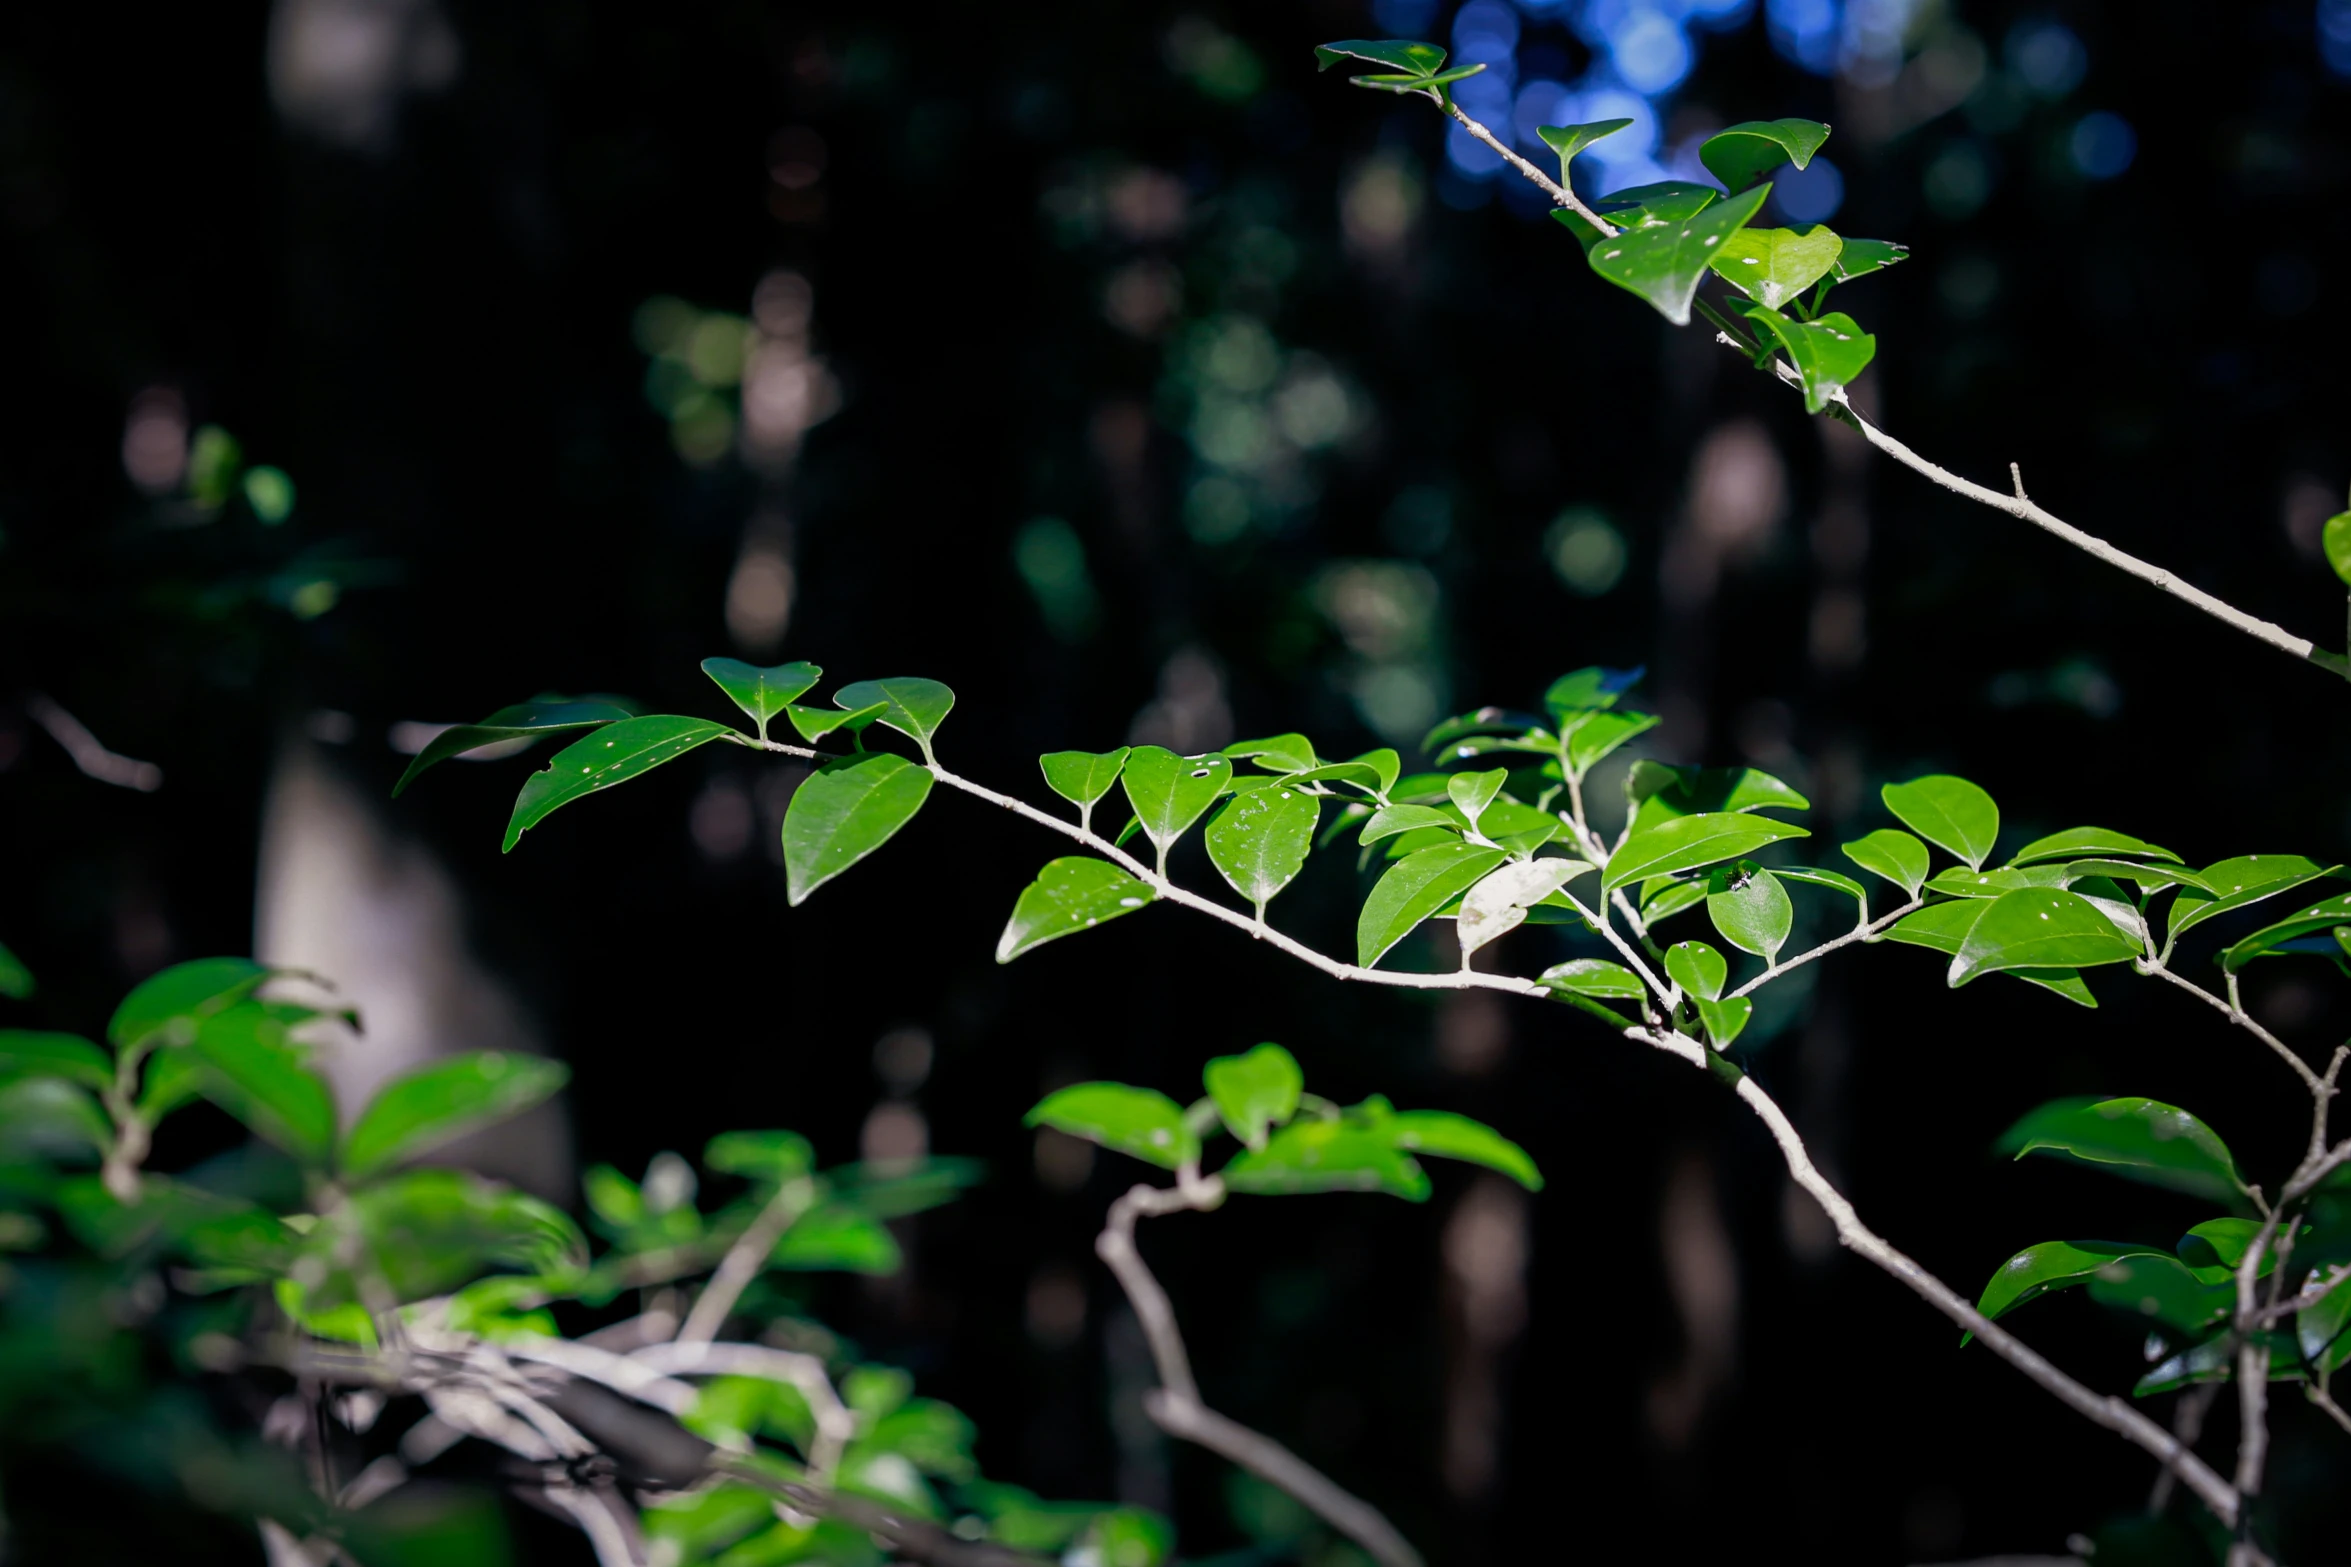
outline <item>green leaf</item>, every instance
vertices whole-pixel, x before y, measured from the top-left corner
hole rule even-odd
[[[1040,757],[1040,765],[1048,785],[1058,794],[1080,807],[1082,822],[1090,823],[1090,810],[1116,783],[1129,756],[1129,748],[1122,747],[1107,753],[1069,751],[1046,754]]]
[[[1867,891],[1861,883],[1838,872],[1819,868],[1792,866],[1773,867],[1773,874],[1783,882],[1795,882],[1823,887],[1842,893],[1855,899],[1865,919],[1867,908]]]
[[[2175,1254],[2205,1283],[2218,1283],[2230,1279],[2264,1226],[2260,1220],[2238,1217],[2226,1217],[2201,1222],[2191,1227],[2174,1246]],[[2263,1255],[2256,1277],[2265,1277],[2276,1268],[2277,1256],[2273,1247]]]
[[[888,707],[886,702],[877,701],[859,708],[823,708],[798,704],[787,704],[783,710],[797,733],[812,745],[838,730],[856,734],[881,717]]]
[[[2296,1313],[2295,1339],[2304,1358],[2325,1373],[2334,1373],[2351,1359],[2351,1283],[2336,1283],[2324,1296]],[[2322,1284],[2341,1279],[2344,1269],[2337,1265],[2318,1276]]]
[[[2341,894],[2307,907],[2294,915],[2254,932],[2226,949],[2219,957],[2225,972],[2235,973],[2248,962],[2297,938],[2351,923],[2351,894]]]
[[[331,1158],[337,1130],[336,1110],[328,1085],[305,1065],[302,1051],[288,1041],[286,1027],[260,1005],[247,1000],[205,1019],[185,1049],[202,1065],[201,1092],[264,1139],[306,1164],[322,1167]]]
[[[800,1216],[779,1238],[768,1259],[771,1266],[794,1271],[843,1271],[879,1277],[895,1273],[903,1264],[903,1251],[886,1226],[873,1216],[849,1206],[827,1202]]]
[[[1762,810],[1809,810],[1810,802],[1803,794],[1772,775],[1747,767],[1710,768],[1669,765],[1642,758],[1628,772],[1625,784],[1628,802],[1636,807],[1632,830],[1638,833],[1672,818],[1711,813],[1741,813]]]
[[[1383,807],[1374,812],[1364,824],[1358,840],[1364,846],[1402,833],[1431,828],[1439,828],[1459,832],[1464,824],[1457,816],[1439,808],[1407,804]]]
[[[454,726],[439,733],[413,758],[391,791],[396,798],[419,774],[442,761],[485,746],[585,728],[594,728],[632,716],[627,708],[611,701],[592,699],[573,701],[550,699],[506,706],[475,724]]]
[[[1833,311],[1808,322],[1795,321],[1759,304],[1750,303],[1738,307],[1740,315],[1759,328],[1764,347],[1777,343],[1801,379],[1808,413],[1820,413],[1860,376],[1874,357],[1876,340],[1847,315]]]
[[[815,1167],[814,1149],[805,1136],[786,1130],[745,1130],[720,1133],[706,1145],[702,1161],[710,1169],[778,1186],[811,1173]]]
[[[99,1046],[74,1034],[17,1030],[0,1030],[0,1085],[33,1076],[61,1078],[104,1093],[114,1084],[114,1062]]]
[[[1701,163],[1732,192],[1790,162],[1800,171],[1806,167],[1830,134],[1827,124],[1798,118],[1784,118],[1778,120],[1739,122],[1717,133],[1702,144],[1699,153]]]
[[[1303,1087],[1303,1073],[1293,1055],[1278,1044],[1262,1043],[1241,1055],[1213,1057],[1203,1070],[1204,1084],[1223,1122],[1234,1137],[1253,1150],[1264,1148],[1269,1127],[1286,1122],[1297,1112]]]
[[[1490,872],[1464,894],[1456,922],[1457,942],[1466,957],[1523,924],[1529,907],[1557,892],[1568,880],[1593,868],[1579,860],[1551,858],[1505,864]]]
[[[1960,899],[1930,905],[1906,915],[1883,933],[1885,939],[1957,956],[1977,921],[1991,906],[1992,899]],[[2097,1003],[2076,971],[2062,967],[2007,970],[2011,976],[2055,992],[2080,1005],[2094,1008]]]
[[[1147,745],[1131,749],[1122,784],[1143,831],[1156,849],[1163,867],[1167,852],[1226,791],[1231,774],[1231,761],[1219,754],[1183,758],[1162,747]]]
[[[1237,742],[1223,748],[1221,754],[1234,761],[1254,759],[1266,770],[1287,774],[1307,771],[1320,765],[1311,743],[1303,734],[1289,733],[1256,740]]]
[[[1384,798],[1398,783],[1401,766],[1399,754],[1393,748],[1377,748],[1352,759],[1345,765],[1364,768],[1371,772],[1376,781],[1375,794]]]
[[[2089,1296],[2102,1306],[2146,1319],[2150,1326],[2178,1338],[2202,1334],[2232,1312],[2234,1287],[2201,1280],[2176,1257],[2155,1251],[2118,1258],[2087,1280]]]
[[[1644,883],[1640,910],[1643,922],[1653,930],[1659,922],[1703,903],[1706,893],[1706,877],[1698,877],[1680,881],[1661,877],[1653,883]]]
[[[1431,1189],[1425,1170],[1401,1147],[1391,1126],[1349,1115],[1339,1119],[1297,1119],[1271,1135],[1265,1149],[1243,1151],[1218,1172],[1229,1190],[1241,1194],[1280,1195],[1348,1191],[1381,1191],[1413,1202],[1425,1201]]]
[[[1710,259],[1709,266],[1734,286],[1761,305],[1774,310],[1801,296],[1804,290],[1830,273],[1843,246],[1842,238],[1824,226],[1815,225],[1801,232],[1787,228],[1742,230],[1726,239]]]
[[[878,849],[916,815],[934,785],[932,773],[896,754],[873,752],[828,762],[802,780],[790,797],[782,830],[789,903],[796,907],[821,886]]]
[[[2050,1241],[2027,1247],[2006,1261],[1988,1281],[1976,1304],[1979,1313],[1996,1320],[2011,1310],[2052,1291],[2087,1283],[2094,1275],[2123,1257],[2164,1256],[2160,1249],[2123,1243]]]
[[[1992,899],[2008,892],[2031,887],[2062,888],[2069,879],[2064,866],[2042,865],[2031,867],[1975,871],[1956,866],[1945,868],[1926,883],[1927,890],[1948,896]]]
[[[55,1076],[39,1076],[0,1085],[0,1166],[53,1158],[84,1158],[105,1152],[113,1142],[114,1128],[89,1091]]]
[[[2351,510],[2331,517],[2323,524],[2321,542],[2325,557],[2339,579],[2351,585]]]
[[[2011,866],[2023,866],[2039,862],[2092,856],[2107,857],[2145,858],[2179,863],[2180,857],[2172,852],[2126,834],[2100,827],[2077,827],[2049,835],[2031,842],[2011,856],[2007,863]]]
[[[1667,949],[1664,960],[1668,978],[1697,998],[1710,1001],[1719,999],[1728,975],[1727,963],[1720,952],[1703,942],[1685,941]]]
[[[1636,229],[1685,222],[1715,203],[1724,193],[1714,186],[1700,182],[1671,180],[1615,190],[1593,204],[1595,212],[1623,229]]]
[[[2048,888],[2025,888],[2000,894],[1974,923],[1951,966],[1948,983],[1955,988],[1987,973],[2026,968],[2081,968],[2132,960],[2142,950],[2088,900],[2073,892]]]
[[[1586,258],[1593,272],[1643,298],[1675,325],[1688,324],[1692,301],[1713,254],[1759,210],[1771,187],[1762,185],[1744,195],[1728,198],[1685,220],[1649,221],[1627,228],[1594,246]]]
[[[1507,858],[1506,851],[1456,841],[1419,850],[1395,862],[1374,888],[1362,908],[1358,925],[1358,963],[1368,969],[1415,927],[1460,896]]]
[[[1676,818],[1634,833],[1612,854],[1604,872],[1604,892],[1655,876],[1668,875],[1738,858],[1775,841],[1810,836],[1806,829],[1748,813],[1710,812]]]
[[[1642,1000],[1647,988],[1632,970],[1609,960],[1585,958],[1570,960],[1547,969],[1539,976],[1539,982],[1551,988],[1572,994],[1607,1000]]]
[[[1432,43],[1405,41],[1343,40],[1315,47],[1318,70],[1326,70],[1348,58],[1354,58],[1420,76],[1432,75],[1443,67],[1448,52]]]
[[[586,1242],[568,1216],[544,1202],[459,1170],[419,1169],[397,1173],[351,1193],[341,1208],[324,1214],[305,1238],[305,1258],[292,1270],[295,1281],[320,1275],[317,1285],[297,1290],[303,1309],[317,1313],[363,1299],[351,1266],[356,1257],[380,1278],[394,1300],[404,1302],[444,1294],[491,1271],[560,1276],[574,1272],[586,1263]]]
[[[32,973],[13,952],[4,945],[0,945],[0,996],[20,1000],[27,999],[35,993],[36,983]]]
[[[2044,1104],[2021,1119],[1998,1140],[1996,1150],[2019,1158],[2038,1150],[2107,1168],[2125,1177],[2234,1207],[2243,1197],[2243,1185],[2228,1149],[2211,1129],[2188,1112],[2149,1099],[2132,1097],[2106,1100],[2066,1099]]]
[[[1152,1090],[1108,1082],[1088,1082],[1057,1090],[1028,1112],[1023,1124],[1030,1126],[1046,1125],[1170,1170],[1198,1159],[1201,1150],[1197,1137],[1184,1121],[1183,1109],[1167,1096]]]
[[[1883,786],[1880,796],[1889,810],[1916,833],[1968,863],[1972,869],[1980,869],[1996,842],[1999,822],[1998,808],[1986,791],[1969,781],[1950,775],[1928,775],[1908,782]]]
[[[1627,709],[1593,714],[1575,728],[1567,738],[1567,766],[1579,777],[1627,742],[1662,722],[1661,716]]]
[[[143,1042],[162,1031],[168,1034],[163,1043],[187,1043],[203,1020],[243,1000],[269,978],[274,970],[240,957],[191,960],[165,969],[139,984],[118,1006],[108,1025],[107,1037],[119,1050]]]
[[[1599,140],[1631,125],[1632,120],[1619,118],[1587,123],[1558,126],[1540,126],[1537,131],[1541,138],[1560,158],[1560,183],[1564,186],[1570,182],[1570,166],[1577,153]]]
[[[558,752],[546,769],[529,776],[520,792],[506,831],[502,852],[511,852],[524,832],[565,804],[626,781],[730,733],[728,726],[702,719],[669,715],[649,715],[620,720]]]
[[[1707,900],[1708,913],[1717,931],[1735,946],[1773,962],[1793,931],[1794,904],[1774,873],[1747,863],[1735,868],[1718,868],[1711,875]]]
[[[1911,897],[1916,897],[1928,875],[1930,859],[1926,846],[1914,835],[1898,829],[1879,829],[1859,840],[1841,847],[1841,852],[1861,868],[1899,886]]]
[[[362,1179],[479,1128],[522,1112],[558,1091],[568,1079],[568,1068],[542,1057],[485,1050],[452,1056],[392,1080],[376,1094],[342,1142],[341,1166],[346,1176]]]
[[[1103,859],[1069,855],[1049,861],[1019,896],[997,946],[996,961],[1005,964],[1045,943],[1090,928],[1143,907],[1155,898],[1150,886]]]
[[[700,667],[756,724],[759,737],[766,740],[769,721],[815,685],[823,673],[814,663],[798,662],[763,668],[730,658],[705,659]]]
[[[1891,266],[1909,258],[1909,246],[1900,243],[1848,237],[1844,240],[1842,249],[1835,263],[1833,275],[1836,282],[1845,282]]]
[[[956,701],[953,691],[938,681],[916,677],[893,677],[853,683],[834,693],[835,704],[851,711],[880,703],[884,709],[878,721],[917,741],[927,762],[932,756],[931,741]]]
[[[2213,892],[2214,896],[2184,888],[2172,903],[2166,943],[2176,942],[2182,934],[2207,920],[2224,915],[2341,870],[2342,866],[2322,867],[2315,861],[2297,855],[2256,855],[2226,859],[2204,868],[2199,877]]]
[[[1204,832],[1204,843],[1212,863],[1229,884],[1262,915],[1265,904],[1299,875],[1311,849],[1320,811],[1320,800],[1301,789],[1278,783],[1253,790],[1239,798],[1213,820]]]
[[[1699,999],[1695,1003],[1702,1023],[1715,1050],[1727,1050],[1752,1019],[1753,999],[1742,996],[1723,1000]]]
[[[2065,863],[2061,868],[2068,883],[2093,878],[2134,881],[2147,893],[2169,886],[2177,886],[2193,891],[2206,891],[2208,887],[2201,875],[2182,866],[2093,858]]]
[[[1392,1129],[1396,1145],[1422,1155],[1433,1155],[1477,1164],[1511,1178],[1530,1191],[1541,1191],[1544,1181],[1527,1151],[1481,1122],[1450,1112],[1421,1110],[1397,1112],[1384,1123]]]
[[[1478,772],[1463,772],[1452,775],[1447,781],[1447,793],[1451,802],[1462,814],[1463,819],[1474,828],[1488,805],[1498,796],[1508,780],[1507,769],[1492,769]]]

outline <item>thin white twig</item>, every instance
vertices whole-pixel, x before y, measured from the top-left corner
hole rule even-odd
[[[1775,963],[1729,995],[1726,1000],[1740,998],[1795,969],[1840,948],[1872,938],[1881,930],[1924,905],[1923,897],[1914,897],[1911,901],[1871,922],[1864,923],[1793,958]]]
[[[745,1289],[755,1280],[783,1235],[814,1200],[813,1186],[805,1178],[786,1181],[729,1248],[677,1332],[677,1340],[688,1344],[714,1340]]]
[[[1545,191],[1557,205],[1573,212],[1596,229],[1604,238],[1619,233],[1617,226],[1599,215],[1574,195],[1571,189],[1551,179],[1513,149],[1497,138],[1484,125],[1461,110],[1458,105],[1447,103],[1447,112],[1476,138],[1498,153],[1523,176]]]
[[[828,1485],[844,1448],[856,1436],[856,1417],[840,1399],[819,1357],[767,1346],[725,1342],[667,1341],[645,1345],[626,1358],[649,1370],[676,1376],[701,1374],[752,1377],[794,1386],[809,1404],[816,1426],[816,1437],[808,1455],[810,1474]]]
[[[124,756],[107,748],[82,722],[42,692],[29,693],[24,702],[26,712],[63,748],[79,770],[97,781],[142,792],[153,792],[161,787],[164,773],[158,765]]]
[[[2254,1035],[2284,1060],[2300,1077],[2313,1095],[2323,1095],[2326,1087],[2324,1079],[2291,1049],[2239,1007],[2176,974],[2165,965],[2142,958],[2133,962],[2140,972],[2156,976],[2191,994],[2223,1014],[2230,1022]]]

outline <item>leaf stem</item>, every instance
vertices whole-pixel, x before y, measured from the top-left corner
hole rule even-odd
[[[1574,213],[1592,226],[1604,237],[1612,237],[1619,232],[1618,227],[1592,210],[1567,187],[1551,179],[1513,149],[1494,136],[1484,125],[1461,110],[1458,105],[1448,101],[1444,106],[1447,112],[1476,138],[1498,153],[1520,174],[1546,192],[1557,205]]]

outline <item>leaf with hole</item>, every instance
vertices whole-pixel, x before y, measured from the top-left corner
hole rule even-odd
[[[1069,751],[1046,754],[1040,757],[1040,767],[1049,786],[1058,794],[1080,807],[1081,821],[1090,824],[1090,810],[1116,783],[1129,756],[1129,748],[1122,747],[1107,753]]]
[[[712,658],[703,660],[701,668],[739,708],[755,722],[760,739],[767,739],[769,722],[814,686],[823,675],[820,667],[803,661],[762,668],[733,658]]]
[[[2343,866],[2322,867],[2318,862],[2296,855],[2253,855],[2222,860],[2204,868],[2198,875],[2212,895],[2184,888],[2173,901],[2166,941],[2175,943],[2182,934],[2207,920],[2233,912],[2319,878],[2339,873]]]
[[[1839,399],[1844,388],[1856,381],[1875,356],[1875,339],[1844,313],[1830,312],[1810,321],[1797,321],[1759,304],[1748,303],[1738,312],[1759,330],[1761,345],[1767,349],[1775,343],[1786,355],[1802,384],[1807,412],[1818,414]]]
[[[1145,745],[1131,749],[1121,783],[1142,829],[1157,851],[1163,866],[1168,851],[1228,789],[1232,763],[1222,755],[1182,757],[1159,746]]]
[[[1842,238],[1825,226],[1815,225],[1803,231],[1785,228],[1742,230],[1727,238],[1708,261],[1713,270],[1757,303],[1774,310],[1801,296],[1804,290],[1830,273],[1843,246]]]
[[[551,698],[504,707],[475,724],[458,725],[442,730],[416,754],[393,787],[395,798],[421,773],[440,762],[487,746],[535,739],[546,735],[599,726],[631,717],[629,709],[609,700],[585,699],[575,701]]]
[[[1541,1191],[1543,1180],[1527,1151],[1482,1122],[1450,1112],[1421,1110],[1396,1112],[1385,1121],[1398,1145],[1419,1155],[1434,1155],[1479,1165],[1509,1177],[1530,1191]]]
[[[782,829],[789,903],[796,907],[821,886],[880,848],[918,813],[933,786],[933,775],[926,769],[892,753],[876,752],[830,761],[803,779],[791,795]]]
[[[2020,888],[1993,899],[1969,931],[1949,970],[1948,983],[1957,988],[1984,974],[2016,969],[2063,968],[2079,969],[2109,963],[2126,962],[2142,954],[2138,945],[2124,935],[2106,915],[2077,893],[2051,888]]]
[[[1149,886],[1119,867],[1102,860],[1071,855],[1048,862],[1019,897],[997,945],[996,962],[1004,964],[1049,941],[1086,930],[1145,906],[1154,896]]]
[[[546,769],[527,777],[507,826],[502,852],[511,852],[526,831],[563,805],[633,778],[708,743],[734,733],[727,726],[703,719],[669,715],[649,715],[615,721],[556,754]]]
[[[1852,843],[1841,846],[1841,852],[1861,868],[1899,886],[1911,897],[1917,896],[1927,877],[1930,866],[1930,857],[1925,845],[1914,835],[1898,829],[1879,829]]]
[[[1560,159],[1560,182],[1564,187],[1570,183],[1572,159],[1584,148],[1631,125],[1631,119],[1617,118],[1588,123],[1554,126],[1538,126],[1538,134]]]
[[[1784,887],[1772,872],[1744,861],[1738,867],[1719,867],[1710,874],[1707,908],[1714,927],[1732,945],[1773,962],[1793,931],[1794,907]]]
[[[340,1164],[346,1177],[362,1179],[465,1134],[522,1112],[557,1092],[569,1078],[566,1067],[540,1056],[483,1050],[450,1056],[397,1078],[379,1090],[342,1141]]]
[[[1045,1125],[1171,1170],[1199,1158],[1199,1139],[1185,1123],[1182,1107],[1156,1090],[1109,1082],[1086,1082],[1055,1091],[1028,1112],[1023,1125]]]
[[[1505,851],[1457,841],[1419,850],[1395,862],[1373,889],[1360,912],[1357,935],[1359,965],[1370,968],[1406,934],[1463,894],[1507,858]]]
[[[1721,953],[1703,942],[1685,941],[1667,949],[1664,961],[1668,977],[1698,999],[1719,1000],[1728,976],[1727,964]]]
[[[1998,808],[1988,793],[1968,780],[1949,775],[1931,775],[1882,787],[1881,798],[1890,811],[1917,834],[1980,870],[1996,841],[1999,823]]]
[[[2105,1100],[2069,1099],[2050,1102],[2024,1116],[1997,1141],[1996,1151],[2019,1158],[2036,1151],[2103,1168],[2124,1177],[2234,1207],[2242,1203],[2244,1188],[2229,1150],[2211,1129],[2186,1111],[2145,1098],[2131,1097]]]
[[[115,1063],[98,1045],[70,1033],[0,1029],[0,1085],[31,1077],[60,1078],[103,1093],[115,1083]]]
[[[1690,318],[1692,301],[1714,253],[1759,210],[1771,187],[1762,185],[1744,195],[1725,199],[1688,218],[1629,227],[1595,245],[1586,256],[1590,267],[1597,275],[1645,299],[1672,323],[1685,326]]]
[[[1830,127],[1824,123],[1797,118],[1735,123],[1707,139],[1699,149],[1700,162],[1733,192],[1787,163],[1802,171],[1829,137]]]
[[[894,677],[853,683],[835,692],[834,701],[840,707],[854,712],[875,705],[883,707],[877,721],[915,740],[928,761],[931,757],[931,740],[956,702],[952,690],[938,681],[917,677]]]
[[[2219,957],[2224,971],[2233,974],[2253,959],[2283,948],[2286,943],[2351,923],[2351,894],[2341,894],[2306,907],[2294,915],[2256,931],[2227,948]]]
[[[1749,813],[1711,812],[1675,818],[1633,833],[1611,856],[1604,872],[1604,892],[1655,876],[1668,875],[1734,859],[1779,840],[1810,836],[1806,829]]]
[[[1278,783],[1255,789],[1237,799],[1211,822],[1204,833],[1205,849],[1220,875],[1262,915],[1265,904],[1299,875],[1311,850],[1321,803],[1302,789]]]
[[[1574,876],[1592,869],[1582,861],[1555,858],[1507,863],[1488,873],[1464,894],[1456,921],[1457,942],[1465,958],[1525,922],[1528,907],[1551,895]]]
[[[1270,1127],[1286,1122],[1297,1112],[1303,1087],[1302,1071],[1293,1055],[1278,1044],[1262,1043],[1241,1055],[1213,1057],[1203,1070],[1204,1084],[1221,1120],[1234,1137],[1251,1149],[1263,1149]]]

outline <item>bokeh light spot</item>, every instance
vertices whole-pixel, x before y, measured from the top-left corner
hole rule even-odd
[[[2075,167],[2086,177],[2095,180],[2112,179],[2126,172],[2136,156],[2136,136],[2131,126],[2118,115],[2099,110],[2085,116],[2074,126],[2068,148]]]

